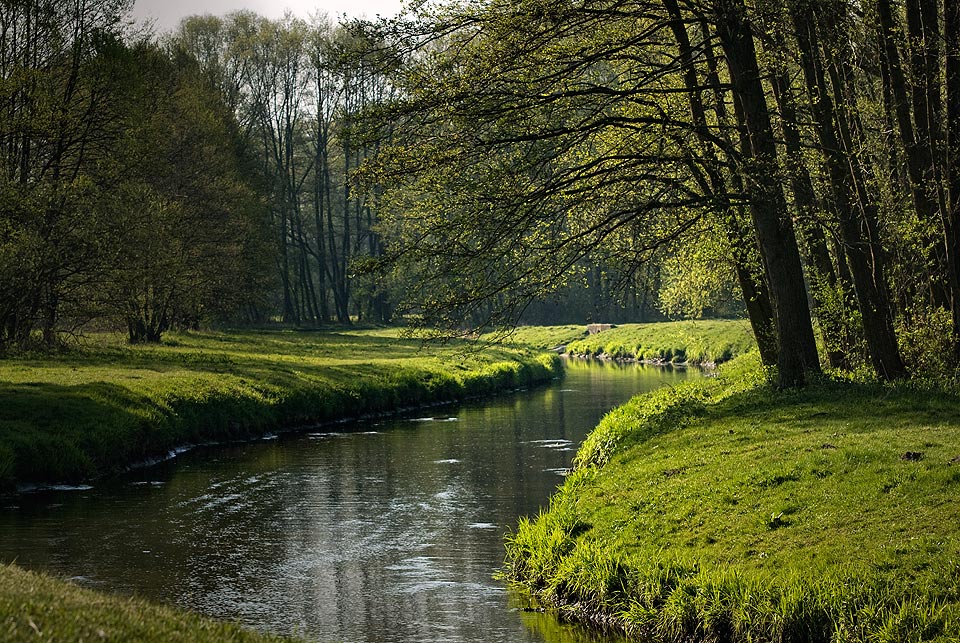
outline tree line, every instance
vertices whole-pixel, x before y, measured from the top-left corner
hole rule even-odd
[[[0,0],[0,348],[55,343],[62,333],[96,324],[125,327],[132,341],[157,341],[166,329],[211,322],[316,324],[389,321],[402,313],[429,327],[476,328],[526,321],[649,320],[668,315],[747,314],[765,364],[776,365],[783,386],[800,385],[825,362],[838,369],[867,364],[886,380],[955,364],[960,334],[960,11],[957,0],[759,0],[605,0],[437,2],[390,21],[334,23],[324,18],[270,20],[248,12],[190,18],[160,39],[131,25],[125,0]]]
[[[390,186],[383,215],[396,232],[389,245],[398,265],[436,276],[418,295],[431,322],[453,324],[496,300],[496,315],[517,318],[530,300],[554,292],[567,272],[589,255],[629,276],[660,252],[674,253],[702,240],[721,249],[739,288],[765,364],[777,365],[781,386],[801,385],[821,368],[814,323],[831,366],[848,369],[865,360],[882,379],[894,379],[934,364],[955,364],[960,316],[958,269],[960,200],[960,55],[957,0],[788,1],[574,0],[555,2],[490,0],[482,3],[450,3],[382,30],[399,47],[416,53],[400,78],[401,98],[386,109],[396,144],[379,157],[378,178]]]
[[[374,223],[376,192],[359,190],[350,175],[379,145],[353,133],[353,118],[369,104],[389,99],[391,88],[380,70],[386,66],[360,30],[321,19],[310,23],[290,17],[275,22],[245,11],[220,18],[205,16],[186,19],[174,33],[158,37],[131,24],[125,0],[1,0],[0,17],[0,349],[57,344],[62,335],[95,325],[126,328],[131,342],[158,341],[164,330],[214,321],[309,324],[360,319],[387,321],[393,315],[385,287],[356,277],[353,260],[382,253]]]

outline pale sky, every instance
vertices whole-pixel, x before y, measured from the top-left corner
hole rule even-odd
[[[196,14],[208,14],[221,15],[240,9],[247,9],[271,18],[280,18],[287,8],[296,15],[305,18],[318,11],[326,12],[333,19],[344,13],[351,17],[362,17],[373,18],[379,15],[386,17],[393,16],[401,11],[402,0],[136,0],[132,16],[138,21],[153,20],[157,33],[163,33],[175,27],[183,17]]]

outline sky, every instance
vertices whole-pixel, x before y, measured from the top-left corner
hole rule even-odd
[[[175,27],[184,16],[199,14],[209,14],[220,15],[241,9],[247,9],[271,18],[280,18],[287,8],[296,15],[306,18],[318,11],[326,12],[332,19],[344,13],[351,17],[393,16],[400,11],[402,0],[136,0],[132,15],[137,21],[152,20],[158,33],[167,31]]]

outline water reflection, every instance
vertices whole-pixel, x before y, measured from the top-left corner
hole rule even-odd
[[[503,560],[502,538],[521,515],[534,514],[547,500],[569,466],[576,446],[605,412],[634,393],[683,379],[686,372],[637,367],[571,363],[566,379],[549,387],[459,408],[433,409],[430,416],[374,421],[358,426],[188,453],[177,460],[84,490],[34,493],[11,500],[13,506],[0,510],[0,557],[102,589],[138,595],[195,609],[212,616],[237,620],[257,629],[300,635],[315,641],[597,641],[585,631],[510,606],[506,589],[491,577]]]

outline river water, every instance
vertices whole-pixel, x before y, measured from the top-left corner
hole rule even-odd
[[[536,514],[562,479],[579,443],[605,412],[637,393],[686,379],[687,371],[571,361],[565,378],[546,387],[456,407],[436,407],[413,416],[342,425],[245,444],[196,449],[168,462],[84,489],[38,491],[5,500],[0,511],[0,560],[51,573],[100,590],[136,595],[240,622],[252,628],[324,642],[488,642],[545,641],[579,643],[614,640],[520,609],[527,604],[492,577],[503,561],[503,537],[521,516]]]

